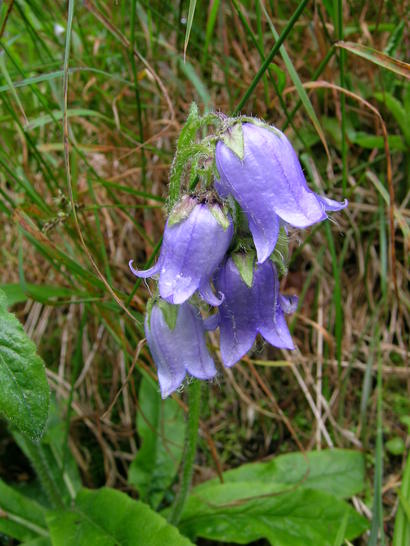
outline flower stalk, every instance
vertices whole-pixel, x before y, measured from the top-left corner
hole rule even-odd
[[[186,428],[183,459],[180,486],[174,501],[169,518],[170,523],[177,525],[181,517],[187,498],[191,484],[193,472],[193,467],[197,450],[197,445],[199,426],[199,421],[201,401],[201,382],[195,379],[188,385],[188,416]]]

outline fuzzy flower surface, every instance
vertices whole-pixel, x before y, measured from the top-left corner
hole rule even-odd
[[[252,281],[246,284],[231,256],[216,274],[215,286],[226,296],[218,310],[218,319],[220,331],[220,346],[222,360],[225,366],[231,367],[243,357],[251,348],[258,333],[270,344],[278,348],[295,349],[285,318],[285,313],[292,313],[297,307],[297,298],[284,296],[279,293],[279,282],[276,269],[271,260],[255,265]]]
[[[187,196],[173,210],[166,224],[160,255],[156,264],[151,268],[145,271],[136,270],[130,261],[129,266],[135,276],[145,278],[159,275],[159,292],[161,297],[171,304],[181,304],[186,301],[198,290],[202,298],[211,305],[216,306],[220,304],[222,299],[217,297],[211,289],[210,282],[212,275],[223,259],[229,247],[233,233],[233,225],[231,217],[223,212],[219,204],[200,203],[194,198]]]
[[[216,146],[216,166],[221,179],[214,184],[221,197],[232,195],[247,215],[249,227],[253,237],[259,263],[263,263],[270,255],[275,247],[281,225],[288,225],[298,228],[305,228],[326,219],[328,211],[338,211],[347,206],[347,201],[338,202],[316,194],[308,186],[296,153],[286,136],[275,128],[252,123],[244,123],[242,127],[243,135],[243,158],[240,157],[220,139]]]
[[[145,332],[149,348],[157,368],[161,394],[164,399],[181,386],[187,372],[194,377],[204,380],[213,378],[217,371],[213,360],[206,346],[204,324],[200,314],[189,302],[175,308],[177,314],[175,324],[170,327],[159,304],[154,304],[150,313],[145,316]]]

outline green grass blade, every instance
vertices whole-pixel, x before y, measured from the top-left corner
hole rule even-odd
[[[383,422],[382,405],[383,401],[382,382],[382,359],[380,353],[380,344],[378,350],[377,394],[377,420],[376,439],[375,458],[374,479],[372,519],[370,535],[368,545],[371,546],[384,546],[385,544],[383,521],[382,490],[383,468]],[[380,341],[378,327],[376,327],[375,336]]]
[[[196,4],[196,0],[189,0],[189,7],[187,21],[187,25],[184,43],[184,53],[183,51],[184,59],[184,63],[186,59],[186,53],[188,45],[192,27],[195,12]]]
[[[347,184],[347,152],[346,129],[346,115],[345,111],[346,99],[345,95],[342,91],[340,95],[341,125],[341,146],[342,168],[342,183],[343,193],[346,194]],[[335,0],[334,15],[335,28],[337,29],[337,35],[339,41],[343,40],[343,0]],[[342,48],[339,53],[339,64],[340,84],[341,88],[345,88],[345,52]]]
[[[209,48],[213,34],[214,29],[217,15],[219,10],[220,0],[213,0],[210,6],[209,16],[208,17],[206,29],[205,42],[203,48],[202,54],[201,65],[202,70],[204,70],[206,64],[208,59]]]
[[[339,41],[334,45],[339,48],[342,48],[379,66],[408,79],[410,79],[410,64],[392,57],[384,53],[364,45],[351,42]]]
[[[0,54],[0,70],[4,77],[7,83],[7,87],[11,92],[17,104],[22,116],[24,120],[24,127],[28,126],[28,120],[22,104],[13,84],[6,66],[5,61],[4,54]]]
[[[250,85],[235,109],[232,115],[237,115],[241,110],[252,94],[257,85],[264,74],[283,43],[291,31],[303,11],[309,0],[302,0],[280,35],[277,40],[271,51],[261,66]],[[262,3],[261,6],[265,13],[266,11]]]
[[[310,100],[306,92],[294,66],[284,46],[282,44],[279,49],[279,50],[283,59],[290,76],[296,88],[298,94],[322,142],[327,154],[330,160],[330,155],[323,130],[317,117]],[[276,30],[262,1],[259,0],[264,14],[267,19],[269,26],[274,37],[277,41],[275,45],[279,43],[280,37]]]

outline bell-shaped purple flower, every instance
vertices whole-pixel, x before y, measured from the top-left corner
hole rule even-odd
[[[181,386],[187,372],[196,378],[204,380],[213,378],[217,372],[214,362],[210,355],[206,346],[204,325],[200,313],[192,305],[185,303],[175,309],[177,314],[174,328],[170,327],[166,320],[163,312],[158,304],[153,305],[150,315],[147,314],[145,321],[145,333],[152,356],[157,367],[159,381],[162,398],[165,398]]]
[[[304,228],[327,218],[326,211],[338,211],[347,206],[347,200],[340,203],[318,195],[309,189],[298,158],[291,144],[285,135],[275,128],[252,123],[242,124],[243,140],[239,149],[243,152],[238,155],[227,144],[226,134],[216,145],[216,166],[221,179],[214,185],[221,197],[232,195],[247,215],[249,227],[253,237],[259,263],[263,263],[270,255],[275,247],[280,227],[287,224],[299,228]],[[237,128],[234,137],[239,139]]]
[[[160,256],[156,264],[151,268],[145,271],[139,271],[133,268],[131,259],[129,265],[134,275],[144,278],[159,275],[159,295],[168,302],[174,304],[180,304],[188,300],[197,289],[202,298],[211,305],[218,306],[222,301],[215,296],[211,289],[210,282],[212,275],[223,259],[232,239],[233,231],[232,219],[222,211],[221,205],[214,203],[198,203],[193,197],[186,197],[174,208],[166,224]]]
[[[220,334],[220,346],[222,360],[225,366],[231,367],[250,350],[259,332],[267,342],[278,348],[294,349],[294,345],[285,319],[284,314],[293,312],[297,305],[297,298],[293,297],[290,298],[279,294],[279,282],[275,266],[270,260],[255,266],[251,286],[245,283],[232,258],[228,258],[224,265],[217,272],[215,282],[217,289],[224,293],[225,298],[218,310]],[[209,322],[208,330],[216,325]]]

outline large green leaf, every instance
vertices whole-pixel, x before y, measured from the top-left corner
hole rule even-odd
[[[36,353],[35,345],[26,334],[22,326],[16,317],[7,311],[7,297],[0,289],[0,412],[6,416],[21,432],[35,439],[39,438],[43,432],[47,419],[49,400],[49,389],[46,377],[44,364],[42,360]]]
[[[137,417],[137,430],[142,441],[142,445],[129,469],[129,483],[136,487],[142,500],[156,508],[161,500],[166,489],[171,483],[177,471],[182,456],[185,425],[183,411],[174,399],[170,398],[162,400],[152,381],[143,378],[139,392],[139,411]]]
[[[35,502],[0,480],[0,533],[4,534],[22,541],[30,541],[39,537],[47,538],[48,533],[45,521],[45,508]]]
[[[265,493],[278,491],[282,489],[295,486],[299,488],[309,488],[328,492],[340,498],[348,498],[360,492],[364,486],[364,457],[360,452],[341,449],[333,449],[306,453],[292,453],[279,456],[267,462],[245,464],[237,468],[223,473],[224,483],[234,482],[239,483],[247,482],[258,483],[264,488]],[[198,492],[220,483],[215,479],[204,483],[193,490]],[[248,487],[246,498],[252,489]]]
[[[47,521],[54,546],[86,546],[90,545],[107,546],[137,545],[162,546],[188,546],[192,544],[188,539],[182,536],[176,528],[166,522],[164,518],[157,514],[144,503],[132,499],[123,493],[109,488],[104,488],[94,491],[84,489],[78,494],[75,507],[71,510],[51,512],[47,517]]]
[[[224,484],[214,479],[201,484],[193,489],[183,513],[180,527],[182,531],[192,537],[196,536],[242,544],[265,537],[276,546],[296,546],[310,544],[317,546],[333,545],[343,528],[342,523],[346,518],[345,537],[352,538],[362,533],[367,527],[367,522],[352,510],[350,506],[341,500],[362,491],[364,483],[364,459],[360,452],[334,449],[304,454],[294,453],[280,456],[268,462],[246,464],[224,473]]]
[[[220,491],[236,486],[242,485],[242,499],[253,495],[254,499],[241,502],[236,500],[219,502],[221,500],[212,488],[191,495],[184,510],[179,527],[183,533],[194,539],[200,537],[227,542],[231,544],[244,544],[264,538],[275,546],[333,546],[339,537],[342,522],[346,520],[344,538],[352,539],[362,534],[368,527],[366,520],[352,509],[346,502],[326,493],[309,489],[297,489],[285,493],[268,496],[264,496],[252,482],[243,482],[239,484],[223,484],[219,486]],[[233,497],[237,497],[238,490]]]

